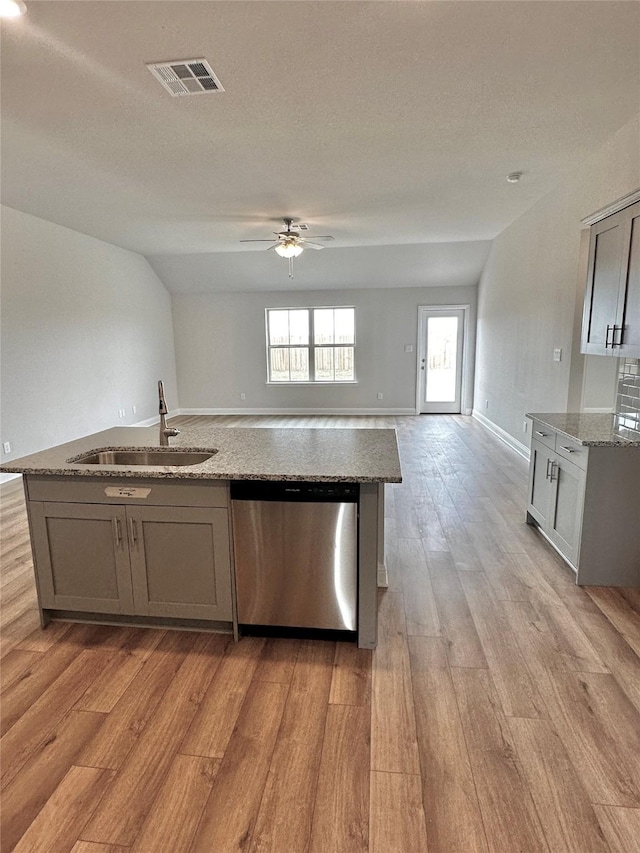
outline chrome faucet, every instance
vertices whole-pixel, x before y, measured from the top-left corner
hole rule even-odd
[[[180,431],[178,429],[171,427],[167,427],[166,422],[166,416],[168,412],[164,395],[163,380],[158,381],[159,404],[160,424],[160,446],[169,446],[169,437],[178,435]]]

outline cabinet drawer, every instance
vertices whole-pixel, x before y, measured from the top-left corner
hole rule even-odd
[[[580,444],[565,436],[557,433],[555,450],[557,455],[571,462],[584,470],[587,468],[588,454],[588,447]]]
[[[556,434],[554,430],[534,420],[532,430],[532,438],[543,444],[551,450],[555,450],[555,442]]]
[[[72,479],[67,477],[44,477],[28,475],[26,480],[29,500],[33,501],[130,505],[228,507],[228,485],[226,480],[213,481],[191,480],[172,481],[155,479],[140,479],[107,477],[99,478]]]

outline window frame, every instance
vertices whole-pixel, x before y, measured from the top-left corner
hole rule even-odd
[[[277,386],[323,386],[350,385],[357,384],[356,363],[356,307],[352,305],[316,305],[312,306],[300,305],[265,308],[266,375],[267,373],[266,384]],[[334,350],[338,349],[349,348],[353,350],[354,369],[354,378],[349,380],[339,379],[321,379],[311,378],[303,380],[271,380],[271,362],[270,353],[271,349],[308,349],[309,377],[315,377],[315,352],[317,348],[330,348]],[[345,344],[314,344],[314,310],[335,310],[337,309],[349,309],[353,311],[353,343]],[[308,310],[308,344],[285,344],[271,345],[270,340],[270,312],[281,311],[301,311]]]

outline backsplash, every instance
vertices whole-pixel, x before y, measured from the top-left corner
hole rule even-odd
[[[634,358],[623,358],[620,362],[620,366],[618,378],[618,388],[616,400],[616,410],[619,426],[628,429],[640,432],[640,359]]]

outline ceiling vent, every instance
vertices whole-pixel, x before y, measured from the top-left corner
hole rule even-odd
[[[204,94],[224,91],[222,85],[205,59],[191,59],[157,63],[147,63],[146,66],[172,96]]]

